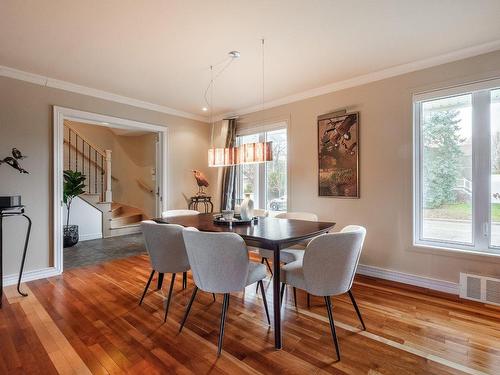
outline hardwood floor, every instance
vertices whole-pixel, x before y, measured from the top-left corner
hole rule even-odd
[[[368,330],[361,332],[356,315],[347,295],[332,299],[343,360],[336,362],[323,298],[312,298],[312,307],[307,309],[305,293],[298,291],[298,309],[294,308],[291,290],[287,291],[283,315],[284,349],[279,351],[274,350],[272,329],[267,324],[261,300],[251,285],[244,293],[232,295],[226,325],[223,355],[217,360],[216,347],[222,296],[214,303],[210,294],[199,292],[183,332],[178,334],[179,323],[193,287],[191,279],[186,290],[181,290],[182,279],[178,276],[167,322],[163,324],[163,299],[165,291],[151,291],[139,307],[138,301],[150,272],[148,257],[140,255],[98,265],[68,270],[61,276],[27,283],[25,289],[30,293],[28,298],[18,297],[13,286],[6,288],[4,307],[0,311],[0,374],[109,373],[172,374],[236,374],[243,373],[282,374],[500,374],[500,308],[462,300],[455,297],[384,281],[362,277],[357,278],[353,289]],[[266,283],[270,305],[272,288]],[[168,288],[168,276],[163,289]]]

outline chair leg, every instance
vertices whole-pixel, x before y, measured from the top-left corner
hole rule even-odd
[[[157,288],[159,291],[162,287],[162,285],[164,277],[164,273],[159,273],[158,280],[158,286]]]
[[[307,308],[310,308],[310,295],[311,294],[307,293]]]
[[[265,310],[267,319],[269,325],[271,324],[270,319],[267,302],[266,296],[262,280],[261,280],[257,283],[261,290],[264,306]]]
[[[338,360],[340,361],[340,353],[338,341],[336,333],[333,314],[331,301],[330,296],[326,296],[324,297],[325,301],[328,315],[331,332],[337,355]]]
[[[281,283],[280,298],[280,302],[282,305],[283,301],[283,298],[285,290],[285,283]]]
[[[182,289],[186,289],[187,287],[187,272],[183,272],[183,278]]]
[[[362,318],[360,311],[354,297],[350,289],[348,292],[348,293],[355,309],[362,326],[363,330],[366,330],[366,327]]]
[[[195,286],[190,300],[186,309],[186,311],[180,326],[179,331],[180,332],[181,332],[189,314],[191,307],[193,303],[199,287]]]
[[[294,303],[296,309],[297,307],[297,298],[296,291],[296,287],[293,287],[293,291]]]
[[[176,274],[174,272],[172,275],[169,291],[165,306],[165,309],[164,322],[166,322],[167,317],[172,294],[174,286],[175,278]]]
[[[229,293],[225,293],[222,307],[220,325],[220,329],[218,343],[217,356],[219,357],[221,353],[223,344],[224,331],[225,325],[226,316],[228,308],[230,295]]]
[[[140,300],[139,305],[141,305],[149,287],[153,278],[155,272],[153,269],[152,271],[145,287],[144,291]]]
[[[263,258],[263,259],[266,264],[269,271],[271,275],[272,276],[273,276],[273,272],[269,262],[267,258]]]

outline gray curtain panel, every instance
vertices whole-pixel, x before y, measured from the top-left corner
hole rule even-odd
[[[221,210],[234,210],[236,199],[236,166],[228,166],[223,168],[222,175]],[[236,119],[228,119],[228,129],[226,138],[225,147],[234,147],[236,144]]]

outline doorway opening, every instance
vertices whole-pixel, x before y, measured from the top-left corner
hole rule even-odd
[[[54,208],[55,266],[60,270],[95,264],[114,259],[135,255],[144,251],[144,247],[140,230],[140,222],[160,215],[163,210],[166,192],[167,128],[128,120],[58,107],[54,107],[54,199],[56,203]]]

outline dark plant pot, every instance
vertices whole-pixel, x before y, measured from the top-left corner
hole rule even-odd
[[[71,247],[77,244],[79,240],[79,236],[78,227],[77,225],[64,225],[63,228],[63,240],[64,248]]]

